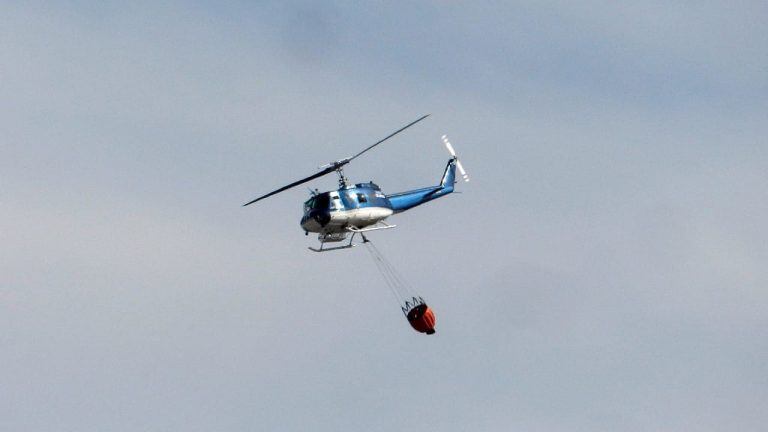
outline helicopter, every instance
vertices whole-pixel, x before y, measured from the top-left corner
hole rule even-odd
[[[397,226],[384,221],[391,215],[399,213],[454,192],[455,172],[457,165],[464,181],[469,181],[469,177],[460,162],[453,147],[444,134],[442,140],[451,155],[444,170],[439,184],[392,194],[384,194],[379,186],[372,181],[365,183],[350,183],[343,171],[344,166],[368,151],[428,117],[427,113],[356,154],[319,167],[319,172],[289,184],[243,204],[247,206],[294,187],[331,173],[337,172],[339,189],[325,192],[310,189],[311,197],[303,204],[303,215],[299,223],[307,236],[310,232],[318,234],[319,248],[308,247],[313,252],[323,252],[354,247],[353,239],[360,233],[364,243],[368,241],[364,233],[376,230],[390,229]],[[338,243],[346,240],[349,235],[349,242],[341,246],[325,247],[326,243]]]

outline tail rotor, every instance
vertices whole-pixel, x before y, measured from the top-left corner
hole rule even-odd
[[[465,182],[469,182],[469,177],[462,165],[460,160],[459,160],[453,147],[447,137],[447,135],[443,135],[442,140],[450,154],[456,159],[456,164]]]

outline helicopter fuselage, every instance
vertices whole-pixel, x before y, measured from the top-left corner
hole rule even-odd
[[[456,159],[449,160],[439,185],[386,195],[382,192],[379,186],[372,182],[341,186],[338,190],[319,193],[313,193],[312,197],[304,203],[304,215],[299,223],[305,232],[319,233],[322,241],[342,241],[350,231],[361,230],[383,221],[393,214],[398,213],[453,192],[454,188]]]
[[[382,221],[394,213],[391,202],[381,191],[378,185],[372,183],[360,183],[344,187],[335,191],[324,192],[313,195],[309,200],[304,203],[304,214],[300,223],[302,228],[307,232],[326,234],[339,233],[346,233],[348,227],[361,229]]]

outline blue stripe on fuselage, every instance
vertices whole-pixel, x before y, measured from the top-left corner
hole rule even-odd
[[[414,190],[391,195],[387,197],[389,200],[394,213],[399,213],[419,205],[453,192],[453,185],[451,185],[423,188]]]

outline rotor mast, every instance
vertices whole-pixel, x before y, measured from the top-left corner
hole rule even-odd
[[[348,187],[349,183],[349,182],[345,175],[344,176],[343,167],[339,166],[336,170],[337,175],[338,174],[339,178],[338,180],[339,184],[339,188],[342,189]]]

